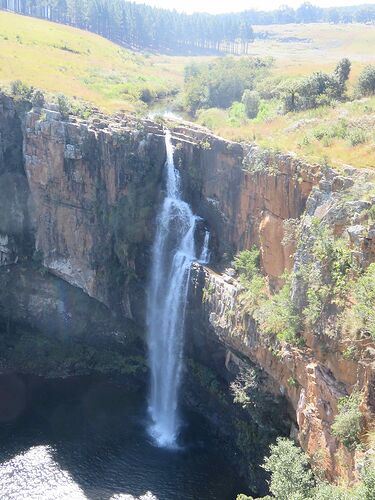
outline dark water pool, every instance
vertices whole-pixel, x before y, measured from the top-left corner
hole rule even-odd
[[[146,431],[145,394],[129,395],[120,386],[104,380],[80,379],[56,382],[46,382],[36,378],[33,382],[11,378],[0,379],[0,497],[4,500],[60,499],[129,500],[134,498],[166,500],[231,500],[236,498],[236,494],[245,491],[243,483],[225,458],[220,445],[213,438],[205,421],[193,414],[187,416],[182,435],[183,446],[180,450],[170,451],[154,447]]]

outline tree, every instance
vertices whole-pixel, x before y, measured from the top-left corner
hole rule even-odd
[[[334,71],[334,74],[340,83],[341,84],[345,84],[349,78],[350,73],[351,69],[351,63],[349,59],[347,58],[342,58],[344,59],[340,60],[336,67]]]
[[[260,97],[258,92],[246,89],[242,97],[242,102],[245,106],[245,111],[247,116],[252,119],[257,117],[256,116],[258,115],[260,102]]]
[[[314,486],[314,481],[312,472],[309,467],[309,463],[307,455],[290,440],[285,438],[278,438],[276,444],[271,446],[271,455],[265,459],[263,467],[266,471],[271,473],[270,488],[271,493],[279,500],[297,500],[311,499]]]
[[[364,68],[359,77],[358,83],[357,88],[358,86],[358,91],[361,96],[367,96],[375,94],[375,65],[369,65]]]

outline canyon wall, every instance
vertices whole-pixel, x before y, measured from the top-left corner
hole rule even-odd
[[[29,332],[45,334],[40,340],[77,339],[85,344],[110,346],[128,354],[142,352],[144,347],[129,348],[135,337],[143,337],[145,286],[148,272],[149,254],[153,239],[155,214],[161,197],[162,171],[165,159],[164,137],[162,127],[147,121],[140,122],[130,117],[109,120],[98,114],[90,121],[63,118],[56,106],[50,105],[45,109],[31,108],[31,104],[0,95],[0,322],[6,335],[2,338],[7,355],[2,361],[4,369],[13,362],[20,368],[14,354],[13,341],[26,347],[32,343]],[[24,369],[33,365],[32,360],[24,359]],[[47,375],[42,359],[38,370]],[[52,367],[51,374],[59,373],[58,367]],[[12,331],[20,332],[11,340]]]
[[[260,332],[255,319],[243,307],[241,282],[231,263],[236,254],[255,245],[260,251],[261,272],[266,278],[271,294],[282,288],[284,271],[293,271],[292,293],[293,305],[300,318],[304,313],[307,286],[301,276],[306,265],[314,260],[312,248],[316,240],[314,228],[317,224],[343,239],[360,269],[365,270],[375,259],[375,228],[368,215],[375,202],[374,174],[348,167],[340,174],[327,167],[307,164],[293,156],[263,151],[255,146],[226,141],[190,124],[167,124],[172,128],[176,163],[181,173],[184,196],[211,232],[211,267],[194,266],[191,281],[186,338],[187,369],[202,379],[205,372],[194,363],[199,362],[213,370],[228,387],[243,367],[261,370],[264,400],[284,401],[289,416],[279,413],[280,427],[271,418],[267,429],[277,434],[285,424],[313,459],[318,457],[331,480],[338,476],[353,480],[361,452],[346,449],[332,434],[331,426],[338,409],[338,400],[357,388],[363,391],[362,411],[365,431],[373,424],[375,409],[375,345],[370,336],[350,339],[343,330],[338,309],[326,310],[315,328],[302,328],[299,345],[293,345]],[[34,353],[45,350],[45,343],[22,342],[22,358],[12,339],[13,325],[21,325],[31,340],[34,330],[64,340],[73,336],[85,344],[94,343],[101,350],[113,342],[113,350],[108,353],[104,368],[123,362],[114,355],[144,357],[142,344],[145,292],[157,210],[162,197],[162,170],[165,159],[163,127],[159,124],[130,117],[107,118],[99,114],[85,121],[76,117],[64,118],[53,105],[41,110],[1,95],[0,100],[0,298],[1,350],[11,354],[0,362],[0,369],[41,370],[42,360],[36,369],[25,354],[32,343]],[[64,375],[85,372],[75,356],[66,370],[57,369],[66,362],[60,358],[42,374]],[[217,424],[231,425],[231,420],[216,415]],[[261,415],[255,425],[265,433]],[[232,415],[229,403],[225,403],[222,411]],[[355,356],[346,355],[354,343]],[[94,364],[90,354],[87,365]]]
[[[344,329],[338,307],[324,311],[314,328],[303,326],[299,340],[300,346],[280,341],[274,336],[260,333],[256,319],[244,307],[242,297],[243,287],[236,272],[230,266],[233,255],[254,245],[260,249],[261,267],[272,292],[280,288],[284,271],[293,271],[292,294],[293,306],[299,318],[303,317],[306,298],[306,285],[302,276],[307,264],[313,261],[312,249],[317,238],[313,228],[318,226],[341,238],[359,268],[365,271],[375,259],[375,226],[369,214],[375,202],[375,177],[372,171],[359,171],[347,166],[340,175],[332,169],[306,164],[293,156],[260,151],[257,147],[234,144],[213,136],[201,129],[179,126],[173,132],[187,195],[198,213],[204,217],[212,233],[214,257],[210,267],[196,266],[193,274],[189,309],[191,313],[187,335],[188,350],[203,360],[202,352],[210,350],[211,359],[216,355],[216,369],[229,372],[233,363],[260,367],[267,376],[267,387],[276,395],[283,395],[290,404],[289,413],[293,423],[290,430],[313,460],[318,461],[330,480],[341,478],[355,480],[357,466],[364,452],[350,450],[332,435],[332,424],[337,413],[339,400],[356,390],[362,391],[363,429],[372,429],[375,413],[375,344],[370,336],[350,337]],[[317,270],[325,263],[317,261]],[[355,355],[349,356],[352,348]]]

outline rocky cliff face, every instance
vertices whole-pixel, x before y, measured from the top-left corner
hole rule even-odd
[[[162,130],[149,123],[129,120],[108,121],[98,118],[89,123],[82,121],[62,121],[59,111],[47,110],[37,110],[28,113],[25,120],[25,134],[24,149],[25,167],[31,194],[36,244],[36,250],[44,265],[53,273],[108,306],[117,300],[121,304],[123,312],[130,317],[134,314],[131,303],[135,293],[129,294],[130,281],[136,276],[144,281],[146,264],[145,253],[152,242],[155,213],[158,206],[162,171],[165,156]],[[122,286],[123,290],[116,290],[114,283]]]
[[[260,152],[257,148],[229,143],[199,130],[178,127],[174,134],[182,172],[188,194],[197,211],[205,218],[213,236],[214,260],[213,269],[198,266],[193,274],[190,302],[191,316],[188,331],[188,348],[199,356],[210,345],[217,344],[216,353],[217,366],[229,370],[230,360],[239,359],[250,367],[254,364],[266,372],[268,384],[275,395],[283,395],[290,404],[291,434],[296,437],[314,461],[318,461],[331,480],[342,477],[353,481],[361,453],[347,448],[332,435],[332,424],[338,412],[338,401],[356,389],[362,391],[363,429],[372,428],[375,412],[374,398],[375,380],[375,344],[370,336],[360,335],[353,339],[343,325],[342,308],[333,305],[322,310],[318,321],[312,326],[301,325],[300,347],[280,341],[274,336],[261,334],[254,316],[244,309],[242,288],[234,269],[223,270],[226,256],[256,245],[260,250],[262,270],[268,281],[270,290],[279,288],[284,270],[293,271],[292,301],[299,318],[304,318],[306,303],[306,279],[303,272],[312,261],[311,273],[320,273],[325,263],[313,254],[313,247],[318,238],[313,227],[319,227],[340,239],[360,269],[365,270],[374,259],[375,234],[373,220],[368,215],[375,202],[374,173],[348,168],[340,175],[332,170],[307,165],[290,156]]]
[[[308,165],[291,156],[271,153],[262,151],[256,147],[232,143],[208,134],[200,129],[176,127],[173,131],[177,152],[185,185],[186,194],[197,212],[206,220],[212,230],[217,261],[230,258],[242,249],[257,245],[261,250],[263,268],[267,275],[276,282],[285,269],[289,269],[293,266],[291,256],[293,248],[281,245],[284,235],[283,221],[298,218],[304,211],[309,194],[320,178],[321,174],[318,166]]]
[[[165,160],[164,136],[161,126],[145,121],[141,122],[130,118],[108,120],[99,115],[89,121],[73,118],[65,120],[52,104],[46,109],[32,108],[28,103],[16,102],[5,96],[0,96],[0,324],[9,334],[12,328],[22,336],[25,330],[66,337],[68,331],[70,337],[94,343],[102,338],[117,339],[119,345],[127,345],[138,325],[143,325],[143,310],[149,251],[153,238],[154,221],[161,193],[162,168]]]
[[[331,425],[338,411],[338,400],[356,389],[362,390],[363,430],[368,429],[375,419],[375,344],[364,332],[351,336],[345,323],[343,306],[335,303],[320,304],[319,319],[309,326],[305,320],[309,277],[319,277],[324,291],[329,284],[324,281],[325,267],[314,249],[319,238],[317,226],[338,238],[361,273],[375,260],[375,233],[373,214],[375,192],[373,174],[348,168],[341,175],[328,168],[308,165],[292,156],[263,152],[254,146],[231,143],[190,125],[173,126],[176,160],[181,173],[185,198],[211,231],[212,268],[197,266],[192,274],[187,331],[188,371],[206,384],[207,394],[214,392],[228,418],[213,415],[218,424],[223,421],[228,430],[235,421],[238,448],[246,448],[245,439],[257,440],[271,429],[271,437],[285,430],[269,412],[270,407],[288,410],[282,419],[314,460],[318,458],[331,479],[339,476],[353,479],[359,453],[348,449],[333,436]],[[78,338],[82,345],[95,344],[102,350],[114,342],[114,350],[107,349],[105,362],[92,352],[82,351],[86,366],[105,366],[112,362],[129,374],[143,348],[132,343],[144,321],[144,294],[156,213],[160,201],[165,150],[162,127],[154,123],[127,118],[64,119],[54,107],[30,110],[2,95],[0,99],[0,307],[1,353],[7,352],[0,369],[27,369],[58,376],[85,371],[76,354],[76,346],[65,352],[59,344],[55,350],[45,344],[46,334],[65,343],[66,337]],[[269,295],[282,288],[284,271],[292,271],[292,306],[302,323],[297,346],[261,332],[256,318],[243,307],[243,288],[234,269],[226,269],[236,253],[255,246],[260,250],[262,276],[266,278]],[[210,375],[215,372],[227,386],[242,370],[261,374],[256,386],[257,397],[268,403],[261,413],[253,412],[251,427],[235,412]],[[29,363],[30,345],[33,353],[42,352],[55,366]],[[34,332],[44,333],[44,340],[33,341]],[[17,346],[11,332],[16,332]],[[122,359],[114,357],[119,350]],[[132,358],[124,366],[125,357]]]

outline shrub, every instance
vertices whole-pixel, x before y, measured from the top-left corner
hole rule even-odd
[[[235,257],[234,262],[234,267],[238,272],[240,276],[240,281],[244,286],[257,274],[259,274],[260,257],[260,253],[258,249],[254,246],[249,250],[245,250],[241,252]]]
[[[235,101],[231,106],[229,109],[229,123],[233,126],[238,126],[245,122],[246,120],[245,106],[243,103]]]
[[[320,483],[316,488],[312,497],[313,500],[361,500],[361,497],[356,495],[354,491],[347,490],[337,486],[331,484],[325,483]]]
[[[43,107],[45,102],[45,97],[43,93],[39,90],[35,90],[33,93],[31,100],[33,106],[38,107]]]
[[[299,271],[306,285],[306,305],[303,311],[303,314],[309,326],[314,326],[321,316],[323,312],[329,305],[344,306],[347,300],[347,294],[351,276],[356,270],[351,251],[344,240],[340,238],[335,238],[331,230],[325,226],[321,224],[319,220],[312,219],[311,234],[313,241],[311,252],[312,262],[304,267]]]
[[[255,246],[250,250],[246,250],[239,253],[236,257],[233,264],[236,270],[239,272],[240,282],[244,289],[240,296],[240,298],[244,311],[252,315],[256,321],[261,332],[267,334],[275,334],[279,340],[293,343],[297,342],[298,319],[291,300],[291,277],[287,275],[282,276],[287,281],[279,292],[269,297],[267,293],[267,283],[265,278],[261,275],[259,267],[259,251]]]
[[[355,304],[353,308],[353,312],[359,324],[360,328],[370,333],[375,339],[375,263],[372,263],[364,274],[354,283],[354,294]]]
[[[346,90],[346,83],[349,77],[351,65],[350,61],[345,58],[340,61],[332,74],[328,74],[321,72],[316,72],[301,80],[288,83],[287,87],[284,89],[283,102],[285,112],[312,109],[324,105],[328,105],[333,102],[342,99]]]
[[[259,250],[255,246],[251,249],[240,252],[235,258],[233,263],[234,267],[239,273],[240,282],[244,289],[240,296],[240,298],[244,311],[250,314],[254,314],[257,309],[263,301],[267,299],[265,278],[260,273],[259,263],[260,264]]]
[[[271,452],[270,456],[266,458],[263,467],[265,470],[271,473],[270,488],[271,493],[279,500],[306,499],[311,499],[314,485],[313,475],[310,469],[307,455],[290,440],[285,438],[278,438],[276,444],[270,447]]]
[[[268,298],[259,308],[254,316],[258,322],[261,331],[268,334],[275,334],[279,340],[295,344],[298,343],[297,335],[299,323],[291,298],[291,281],[290,276],[284,275],[286,282],[279,292]]]
[[[362,415],[359,408],[361,403],[362,397],[360,393],[354,390],[351,395],[340,399],[338,405],[338,413],[336,416],[332,425],[332,434],[338,438],[347,448],[352,449],[358,444],[361,430]]]
[[[367,96],[375,94],[375,65],[369,65],[364,68],[359,77],[357,86],[358,92],[361,96]]]
[[[368,134],[362,129],[352,129],[348,134],[348,138],[350,145],[354,147],[355,146],[363,144],[367,142],[368,142],[369,138]]]
[[[16,80],[16,81],[11,82],[10,86],[12,95],[20,99],[30,100],[32,96],[34,90],[33,87],[30,87],[25,84],[20,80]]]
[[[63,119],[67,119],[72,112],[72,106],[70,101],[66,96],[62,94],[58,94],[56,100],[57,98],[57,103],[59,110],[60,113],[63,118]]]
[[[246,89],[242,97],[242,103],[244,104],[247,117],[251,119],[256,118],[258,114],[260,105],[260,97],[258,93],[258,92]]]
[[[375,500],[375,463],[369,463],[365,465],[361,474],[361,478],[363,482],[364,489],[364,500]]]
[[[351,69],[351,63],[349,59],[347,58],[342,58],[344,59],[340,60],[336,67],[334,71],[334,74],[337,79],[341,84],[345,84],[349,78],[350,73]]]

